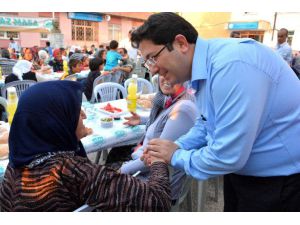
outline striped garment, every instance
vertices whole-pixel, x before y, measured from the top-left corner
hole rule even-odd
[[[6,171],[3,182],[0,187],[0,211],[73,211],[83,205],[86,204],[93,206],[102,211],[169,211],[171,204],[167,164],[157,162],[152,165],[150,178],[147,183],[141,181],[128,175],[120,174],[109,168],[91,163],[88,159],[77,156],[57,155],[32,168],[26,167],[15,169],[9,166]]]

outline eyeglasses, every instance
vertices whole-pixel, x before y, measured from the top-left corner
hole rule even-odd
[[[166,45],[162,47],[158,53],[157,53],[153,56],[146,60],[144,65],[149,71],[150,69],[150,68],[156,65],[157,61],[157,59],[162,51],[168,46]]]

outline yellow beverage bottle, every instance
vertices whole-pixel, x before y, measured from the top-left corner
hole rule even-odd
[[[0,80],[4,79],[3,78],[2,73],[2,67],[0,65]]]
[[[17,108],[18,103],[18,99],[15,87],[10,87],[7,89],[8,95],[7,108],[8,118],[8,122],[11,126],[11,124],[13,120],[14,115]]]
[[[63,63],[63,69],[64,73],[61,78],[61,80],[63,80],[69,75],[69,71],[68,64],[66,60],[64,60]]]
[[[132,78],[128,86],[128,90],[127,103],[127,107],[130,112],[136,112],[137,92],[137,75],[133,73]]]

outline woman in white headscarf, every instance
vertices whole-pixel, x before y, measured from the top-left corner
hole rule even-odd
[[[32,71],[32,63],[26,60],[20,60],[14,65],[13,69],[13,73],[6,77],[5,82],[6,83],[7,83],[19,80],[32,80],[37,81],[35,72]]]

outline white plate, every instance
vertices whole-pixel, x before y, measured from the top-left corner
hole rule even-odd
[[[107,111],[103,109],[98,108],[97,110],[98,110],[103,113],[109,115],[113,117],[119,117],[124,114],[128,112],[124,111],[117,113],[112,113]]]

